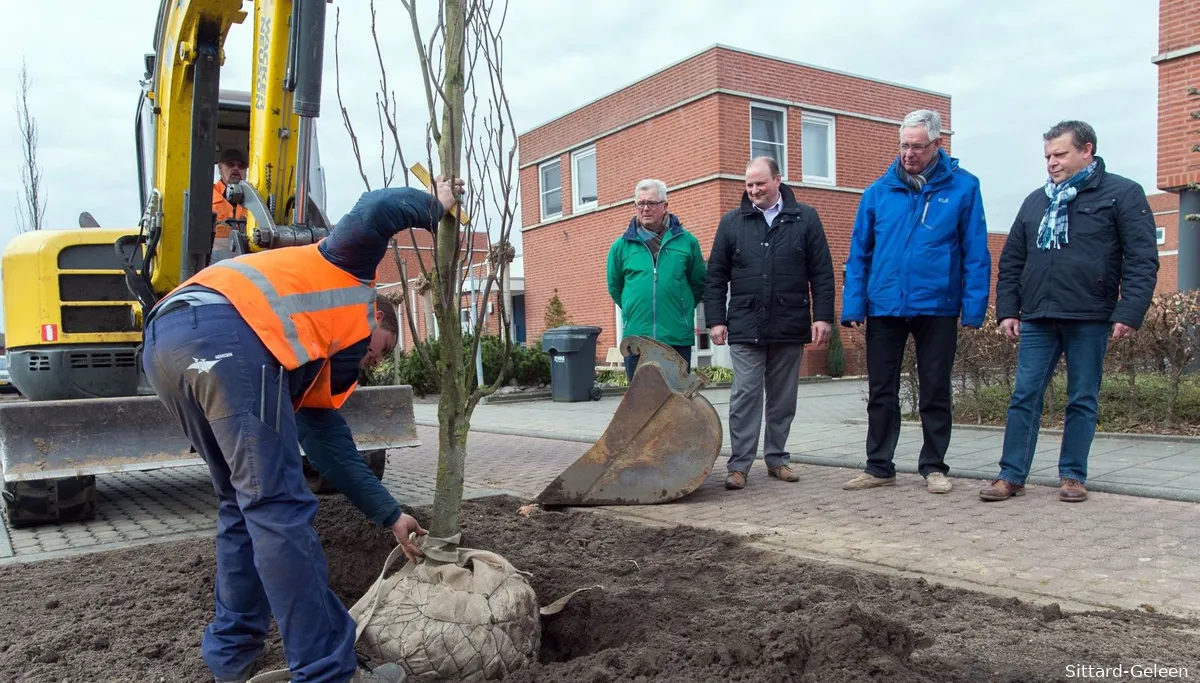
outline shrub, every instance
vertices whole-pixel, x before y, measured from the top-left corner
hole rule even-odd
[[[845,351],[839,330],[840,325],[834,324],[832,328],[826,360],[827,372],[830,377],[841,377],[844,375],[846,362]]]
[[[1200,434],[1200,374],[1193,369],[1200,355],[1200,293],[1193,291],[1155,294],[1140,329],[1132,338],[1109,341],[1100,400],[1100,430],[1121,431]],[[955,421],[1003,425],[1014,384],[1018,343],[1008,341],[1001,332],[991,309],[980,330],[961,330],[953,368]],[[1043,422],[1045,426],[1061,425],[1066,399],[1065,361],[1061,359],[1046,393]],[[905,352],[901,395],[904,414],[910,419],[916,418],[918,393],[914,342],[910,339]]]
[[[360,382],[365,386],[378,385],[407,384],[412,386],[415,395],[426,396],[440,392],[440,372],[429,368],[418,351],[400,352],[398,362],[390,357],[360,375]],[[525,346],[513,345],[510,360],[512,365],[508,377],[508,383],[524,386],[535,386],[550,382],[549,355],[540,350],[540,346]],[[503,351],[503,341],[496,335],[486,335],[481,338],[484,382],[490,384],[499,376]],[[436,364],[441,352],[439,341],[435,339],[419,342]],[[467,348],[463,352],[463,362],[474,368],[475,363]],[[477,385],[473,374],[470,388],[474,389]]]

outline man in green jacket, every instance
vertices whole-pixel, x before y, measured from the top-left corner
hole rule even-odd
[[[607,279],[610,296],[622,310],[623,334],[645,336],[671,346],[686,362],[689,371],[695,336],[695,307],[703,299],[706,273],[703,255],[696,237],[684,229],[676,216],[668,212],[666,184],[659,180],[645,179],[636,185],[634,194],[636,214],[623,234],[611,245],[607,265]],[[627,375],[631,381],[639,358],[625,357]]]

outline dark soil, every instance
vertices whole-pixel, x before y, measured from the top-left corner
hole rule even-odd
[[[515,682],[736,681],[836,683],[860,681],[915,682],[1043,682],[1085,679],[1083,666],[1124,667],[1124,675],[1090,680],[1133,680],[1130,668],[1154,664],[1188,668],[1187,677],[1160,676],[1149,680],[1196,680],[1200,675],[1200,624],[1138,612],[1069,613],[915,580],[880,576],[757,551],[730,535],[699,530],[649,528],[585,512],[540,511],[528,518],[515,514],[520,502],[506,497],[465,502],[462,544],[501,552],[519,568],[530,572],[542,605],[585,585],[604,587],[577,595],[561,614],[544,618],[540,662],[508,679]],[[0,681],[138,681],[205,682],[211,679],[199,655],[200,636],[212,612],[213,543],[207,538],[0,568]],[[393,543],[388,532],[372,526],[340,496],[324,498],[317,524],[330,564],[332,585],[348,606],[372,583]],[[282,667],[280,643],[274,631],[269,667]]]

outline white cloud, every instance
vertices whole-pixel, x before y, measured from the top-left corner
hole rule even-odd
[[[1043,181],[1040,133],[1063,117],[1087,119],[1098,130],[1100,151],[1112,169],[1154,190],[1157,68],[1148,61],[1157,48],[1156,0],[1011,0],[1007,4],[959,0],[864,1],[819,0],[761,5],[726,0],[570,2],[512,0],[505,30],[505,73],[518,131],[524,131],[718,42],[777,56],[949,93],[952,97],[953,150],[965,167],[981,178],[990,225],[1006,228],[1022,198]],[[41,131],[40,157],[49,198],[46,217],[50,226],[74,228],[79,212],[88,210],[104,225],[133,225],[139,217],[133,123],[144,53],[150,50],[158,2],[123,0],[118,12],[111,3],[1,2],[20,27],[0,42],[0,96],[14,100],[21,57],[27,59],[33,81],[30,104]],[[355,124],[368,172],[376,185],[380,174],[374,100],[379,74],[365,0],[330,4],[320,134],[333,218],[345,213],[363,189],[335,98],[333,37],[335,12],[340,7],[342,94]],[[417,78],[411,29],[398,2],[377,2],[380,40],[396,95],[408,163],[424,160],[425,96]],[[15,112],[0,123],[0,248],[15,234],[14,208],[18,204],[20,147]],[[231,31],[222,83],[226,88],[249,89],[251,19]]]

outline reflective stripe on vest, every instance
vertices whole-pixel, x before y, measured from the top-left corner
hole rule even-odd
[[[271,310],[278,319],[286,339],[296,357],[298,366],[313,360],[301,342],[292,315],[304,313],[313,313],[332,308],[365,304],[367,308],[367,318],[369,334],[376,328],[375,311],[376,290],[369,284],[280,296],[276,288],[263,273],[249,264],[238,259],[228,259],[212,264],[209,268],[228,268],[245,277],[258,288],[265,298]]]

